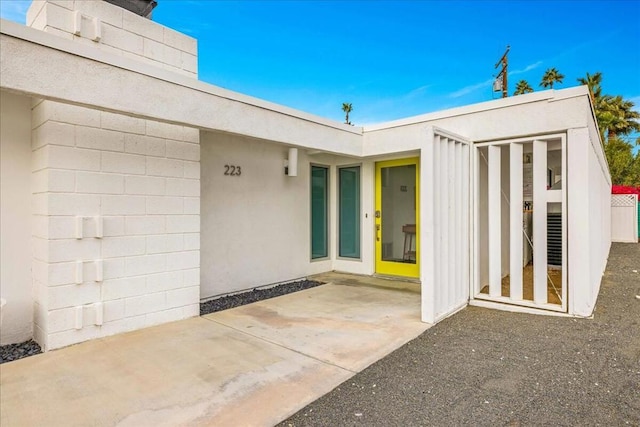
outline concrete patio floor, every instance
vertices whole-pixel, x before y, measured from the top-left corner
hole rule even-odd
[[[313,277],[328,283],[311,289],[204,316],[83,343],[55,351],[0,365],[0,423],[3,427],[32,425],[65,426],[95,425],[145,426],[204,425],[271,426],[278,423],[373,363],[419,335],[432,325],[420,322],[420,284],[333,273]]]

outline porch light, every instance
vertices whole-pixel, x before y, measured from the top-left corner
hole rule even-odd
[[[285,159],[284,164],[285,162],[285,175],[292,177],[297,176],[298,158],[298,148],[289,148],[288,155],[288,159]]]

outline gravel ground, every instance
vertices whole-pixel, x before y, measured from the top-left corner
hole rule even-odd
[[[12,344],[0,346],[0,364],[20,359],[26,357],[42,353],[41,347],[33,340],[29,340],[22,343]]]
[[[240,293],[226,296],[207,301],[200,304],[200,315],[204,315],[244,305],[266,299],[272,298],[290,293],[308,289],[322,284],[322,282],[307,280],[292,282],[283,284],[268,288],[260,289],[254,289],[250,291]]]
[[[453,425],[508,426],[552,425],[557,426],[640,426],[640,298],[640,244],[614,244],[601,288],[594,319],[578,319],[510,313],[474,307],[469,307],[433,327],[417,338],[355,376],[279,425],[286,426],[445,426]]]

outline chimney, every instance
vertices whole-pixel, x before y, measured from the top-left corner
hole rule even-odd
[[[127,10],[145,18],[150,19],[152,18],[152,11],[157,5],[157,0],[105,0],[107,2]]]

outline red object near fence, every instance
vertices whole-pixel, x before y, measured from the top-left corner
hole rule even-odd
[[[612,194],[636,194],[640,195],[640,187],[636,187],[619,185],[613,185],[612,188]]]

